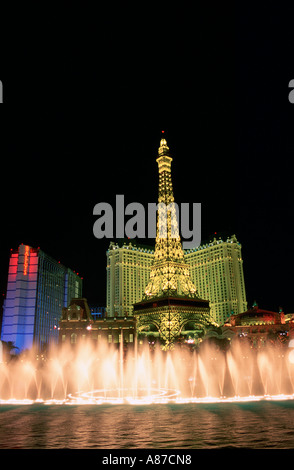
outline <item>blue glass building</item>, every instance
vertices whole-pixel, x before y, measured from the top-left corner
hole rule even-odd
[[[58,324],[63,308],[68,306],[72,298],[82,297],[82,279],[73,271],[43,252],[40,248],[34,248],[22,244],[16,250],[12,250],[9,263],[7,290],[3,306],[3,314],[1,336],[2,341],[12,341],[17,348],[17,352],[31,348],[34,344],[40,351],[51,343],[58,343]]]
[[[106,316],[106,309],[105,307],[89,305],[90,310],[91,314],[94,319],[95,320],[99,319],[107,317]]]

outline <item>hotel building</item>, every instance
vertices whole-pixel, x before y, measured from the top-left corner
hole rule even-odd
[[[255,301],[253,305],[250,309],[241,313],[232,315],[227,320],[224,326],[228,331],[231,338],[245,341],[255,348],[261,348],[268,344],[275,344],[281,346],[290,346],[291,341],[293,346],[294,330],[294,319],[293,314],[289,314],[285,315],[280,306],[279,312],[270,311],[259,308]]]
[[[247,306],[241,249],[241,245],[234,234],[232,237],[215,239],[194,249],[186,250],[184,256],[185,262],[189,265],[191,278],[197,289],[200,298],[210,300],[210,313],[212,317],[221,326],[231,314],[237,314],[247,310]],[[141,245],[137,245],[131,242],[117,243],[111,242],[107,254],[107,315],[113,317],[129,316],[133,315],[133,304],[141,300],[150,275],[150,270],[154,257],[154,248]]]
[[[1,341],[13,342],[19,352],[25,349],[29,349],[34,345],[40,350],[51,343],[58,342],[58,323],[61,315],[62,307],[67,307],[73,297],[82,297],[82,279],[70,269],[43,252],[40,248],[34,248],[22,244],[16,249],[11,251],[9,265],[6,297],[4,301],[1,335]]]
[[[121,342],[130,346],[134,345],[136,334],[136,320],[132,317],[95,317],[92,313],[86,298],[73,298],[68,307],[62,308],[62,315],[59,324],[59,340],[60,344],[67,343],[74,345],[82,340],[87,339],[91,340],[96,345],[104,342],[118,346]]]
[[[133,316],[133,304],[141,300],[145,288],[148,282],[150,274],[150,268],[154,258],[154,249],[151,247],[124,242],[118,243],[111,242],[107,254],[107,290],[106,297],[107,301],[106,314],[109,317]]]
[[[218,240],[215,238],[210,242],[206,244],[202,244],[197,248],[186,250],[185,259],[190,266],[191,277],[197,288],[199,296],[210,301],[211,314],[214,319],[219,325],[223,325],[227,318],[231,315],[238,314],[247,310],[247,306],[243,268],[243,262],[241,252],[241,245],[237,240],[235,235],[222,240],[221,236]]]

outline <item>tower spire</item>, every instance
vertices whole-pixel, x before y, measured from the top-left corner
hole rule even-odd
[[[164,155],[164,154],[169,155],[169,147],[167,146],[167,142],[165,138],[163,136],[162,139],[160,141],[160,146],[158,150],[158,154],[159,156]]]
[[[196,288],[190,278],[189,268],[184,259],[184,254],[180,237],[179,232],[177,216],[177,207],[174,200],[171,172],[171,163],[173,159],[170,155],[166,139],[162,138],[160,142],[157,159],[159,175],[158,205],[157,218],[157,228],[154,261],[151,269],[149,282],[145,290],[144,297],[149,298],[165,295],[196,296]]]

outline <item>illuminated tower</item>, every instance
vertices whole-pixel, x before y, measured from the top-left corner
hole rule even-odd
[[[232,314],[240,313],[247,310],[247,306],[241,246],[235,235],[224,238],[214,238],[209,242],[205,242],[197,247],[184,251],[184,259],[189,267],[190,275],[200,297],[209,300],[210,310],[210,315],[219,325],[223,325],[227,318]],[[138,245],[128,241],[120,244],[111,242],[107,253],[107,315],[111,317],[133,316],[133,304],[140,301],[143,297],[147,285],[150,278],[150,272],[154,259],[154,248],[150,246]]]
[[[171,295],[183,295],[194,298],[197,297],[196,288],[190,278],[189,266],[185,263],[181,240],[179,234],[176,210],[174,200],[171,176],[171,165],[172,159],[169,155],[169,148],[165,139],[161,139],[159,148],[157,161],[159,170],[159,190],[158,205],[157,232],[155,249],[153,266],[151,268],[150,279],[145,291],[144,299],[146,299],[166,294]]]
[[[184,326],[189,323],[193,323],[192,329],[196,329],[197,324],[203,326],[213,323],[209,313],[209,301],[200,299],[197,294],[196,288],[190,277],[189,266],[185,261],[178,226],[171,176],[171,165],[172,159],[169,154],[169,148],[165,139],[161,139],[157,160],[159,172],[159,189],[157,219],[157,229],[154,259],[150,272],[150,277],[141,302],[134,304],[134,313],[137,318],[137,328],[139,332],[153,325],[159,332],[160,336],[164,343],[163,349],[171,349],[176,339],[180,334]]]

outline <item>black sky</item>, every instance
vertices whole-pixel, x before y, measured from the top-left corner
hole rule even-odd
[[[294,312],[292,281],[294,250],[292,246],[293,204],[292,174],[294,105],[288,102],[288,83],[294,76],[292,53],[294,42],[290,8],[278,6],[257,9],[247,4],[235,11],[223,6],[200,6],[196,12],[183,4],[165,14],[138,9],[135,20],[127,3],[110,15],[102,11],[94,16],[87,10],[49,11],[12,46],[2,80],[4,84],[3,140],[5,144],[2,153],[0,280],[1,292],[5,292],[10,248],[25,243],[36,246],[81,274],[84,279],[84,294],[91,304],[105,305],[106,289],[106,251],[110,240],[97,240],[93,235],[93,206],[102,201],[114,204],[116,194],[125,194],[125,202],[156,202],[158,181],[156,157],[163,128],[173,157],[172,175],[176,202],[202,202],[202,240],[209,238],[214,232],[236,234],[242,245],[246,291],[249,305],[256,299],[261,307],[276,310],[281,304],[287,312]]]

